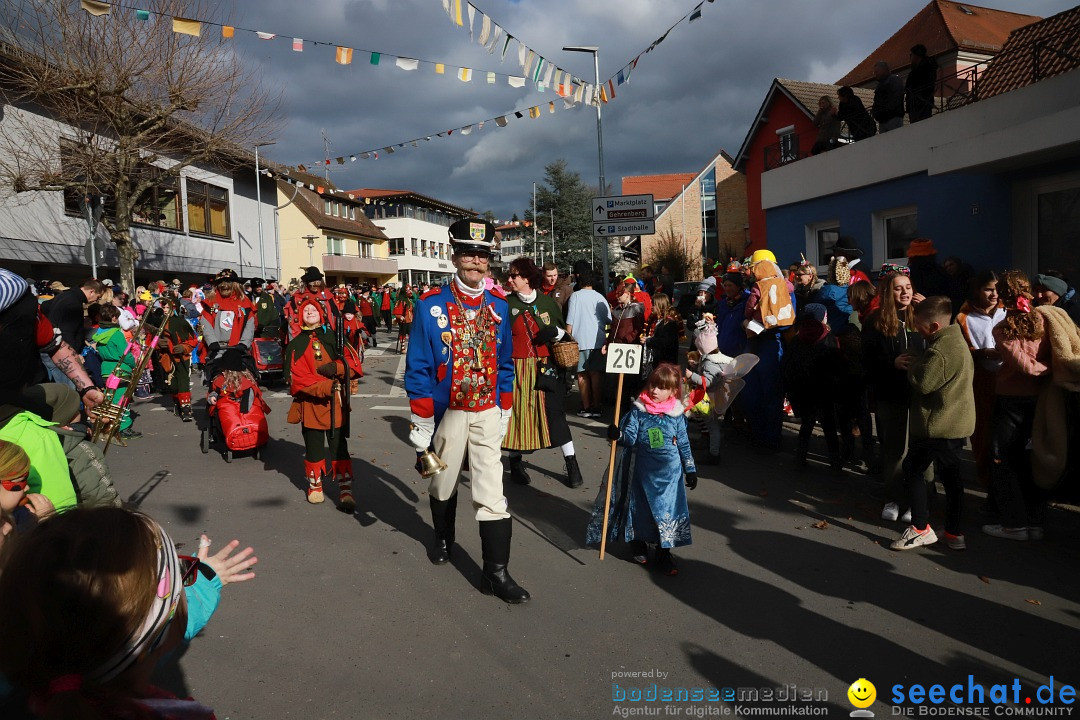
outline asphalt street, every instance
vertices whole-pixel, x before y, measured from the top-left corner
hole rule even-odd
[[[877,686],[876,716],[893,716],[895,686],[965,683],[1021,683],[1029,695],[1050,679],[1076,685],[1080,597],[1076,566],[1080,519],[1060,507],[1051,511],[1043,542],[1014,542],[981,536],[983,494],[970,489],[966,498],[967,552],[951,552],[943,544],[902,554],[886,548],[903,527],[880,520],[880,505],[866,494],[866,476],[833,476],[823,463],[796,472],[790,452],[760,456],[738,439],[727,438],[722,465],[700,467],[700,486],[690,494],[694,544],[675,551],[681,573],[670,578],[633,564],[617,545],[603,561],[583,544],[585,526],[607,468],[606,422],[570,420],[586,485],[573,491],[563,484],[559,450],[542,451],[527,458],[532,486],[506,486],[515,525],[510,572],[533,596],[527,605],[511,606],[479,593],[480,542],[464,489],[452,565],[431,566],[425,550],[431,535],[425,482],[412,469],[415,454],[407,444],[408,403],[401,385],[404,357],[382,351],[369,353],[354,410],[350,445],[356,468],[357,513],[349,517],[334,508],[335,488],[321,506],[305,501],[300,431],[285,422],[289,399],[281,385],[267,388],[271,439],[260,459],[200,452],[197,424],[182,424],[158,399],[141,404],[136,426],[145,436],[107,454],[122,497],[157,519],[192,553],[200,532],[209,533],[217,547],[234,538],[257,549],[256,579],[226,587],[218,613],[185,653],[158,673],[160,684],[213,706],[219,718],[601,718],[642,714],[690,717],[754,715],[757,708],[846,717],[853,709],[846,691],[860,677]],[[197,417],[203,418],[202,390],[195,390]],[[933,519],[940,528],[942,502]]]

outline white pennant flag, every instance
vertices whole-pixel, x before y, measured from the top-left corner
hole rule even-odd
[[[452,20],[451,5],[450,0],[442,0],[443,9]]]
[[[395,62],[396,66],[404,70],[411,71],[418,69],[419,60],[410,58],[398,57]]]
[[[496,48],[497,47],[503,31],[501,27],[495,24],[494,29],[493,36],[487,48],[489,54],[493,54]]]
[[[524,87],[525,83],[525,78],[516,76],[508,76],[508,84],[512,87],[519,88]]]
[[[593,86],[590,84],[586,84],[584,94],[584,103],[587,105],[591,105],[593,100]]]
[[[490,38],[490,34],[492,29],[492,23],[489,17],[485,15],[482,15],[482,27],[480,35],[479,34],[478,44],[486,47]]]
[[[468,14],[469,24],[470,41],[474,40],[473,39],[473,26],[476,9],[471,3],[468,3],[467,10]]]
[[[459,130],[462,135],[467,135],[471,134],[473,128],[472,124],[467,126],[463,127]]]
[[[526,56],[527,50],[526,46],[518,40],[518,62],[520,66],[524,67],[525,63]]]
[[[542,84],[546,87],[550,87],[553,73],[554,69],[554,65],[548,64],[544,79]]]

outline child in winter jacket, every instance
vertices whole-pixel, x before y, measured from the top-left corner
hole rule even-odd
[[[844,364],[837,341],[830,328],[826,306],[812,302],[801,309],[795,336],[784,355],[781,368],[786,392],[794,410],[801,420],[796,457],[797,464],[801,467],[806,465],[810,438],[816,423],[820,422],[828,450],[830,467],[836,472],[843,470],[837,429],[837,401],[842,391],[842,376]]]

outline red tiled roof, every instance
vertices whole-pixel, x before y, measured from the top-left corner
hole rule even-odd
[[[931,58],[959,49],[992,55],[999,51],[1011,31],[1040,20],[1038,16],[1027,15],[980,7],[950,0],[933,0],[931,2],[841,79],[837,81],[837,85],[859,85],[873,80],[873,65],[880,60],[887,62],[893,71],[902,71],[910,65],[910,48],[919,43],[925,45]]]
[[[293,198],[296,206],[314,226],[322,230],[336,231],[376,240],[386,240],[387,236],[363,213],[363,204],[360,200],[350,201],[339,192],[334,195],[320,194],[302,185],[291,185],[280,179],[276,182],[279,189]],[[356,220],[325,214],[324,209],[324,200],[331,200],[359,209]]]
[[[1002,50],[991,62],[977,84],[979,100],[1026,86],[1036,81],[1076,69],[1080,64],[1080,6],[1014,30],[1007,39]],[[1034,50],[1038,46],[1038,67],[1036,71]]]
[[[690,185],[696,177],[696,173],[675,173],[671,174],[632,176],[622,177],[622,195],[652,194],[655,201],[663,201],[672,199],[682,191],[684,186]]]

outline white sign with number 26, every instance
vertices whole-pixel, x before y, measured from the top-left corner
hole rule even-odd
[[[606,360],[606,372],[616,374],[636,374],[640,372],[643,353],[643,346],[634,344],[610,344],[607,349]]]

